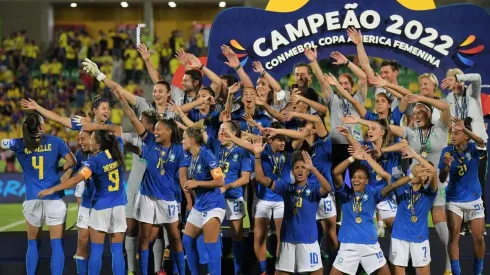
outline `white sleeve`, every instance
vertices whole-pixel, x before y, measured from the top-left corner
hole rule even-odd
[[[468,96],[475,98],[476,100],[480,100],[481,88],[481,78],[480,74],[474,73],[469,73],[471,74],[456,75],[455,77],[457,81],[470,82],[472,82],[471,83],[468,90],[467,95]]]
[[[82,197],[85,187],[85,181],[83,180],[79,182],[76,186],[75,193],[74,192],[75,197],[80,198]]]
[[[142,112],[148,109],[151,109],[151,107],[150,105],[145,98],[138,96],[136,96],[136,101],[135,108],[138,115],[141,115]]]
[[[1,143],[1,148],[7,150],[9,150],[11,147],[11,143],[12,145],[13,141],[12,139],[3,139]]]

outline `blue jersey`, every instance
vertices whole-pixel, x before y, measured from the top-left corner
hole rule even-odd
[[[213,140],[210,139],[208,143],[210,148],[218,160],[218,164],[222,171],[223,175],[225,178],[225,185],[230,184],[234,182],[240,178],[242,172],[252,172],[252,166],[250,156],[248,152],[244,149],[235,145],[231,149],[221,145],[220,141],[215,139]],[[223,196],[228,199],[237,199],[243,196],[243,187],[228,189]]]
[[[378,163],[387,173],[392,174],[392,169],[398,166],[401,160],[401,154],[396,152],[383,153],[380,158],[376,160]],[[385,179],[378,176],[374,169],[370,169],[371,173],[370,174],[369,184],[376,189],[380,190],[385,187],[388,183]],[[373,142],[365,141],[360,143],[363,145],[367,145],[372,151],[374,148]],[[363,160],[361,163],[366,166],[370,167],[367,161]],[[391,196],[387,196],[388,199]]]
[[[478,175],[478,170],[480,158],[480,154],[478,151],[474,142],[469,142],[466,150],[462,153],[458,153],[453,145],[449,145],[442,150],[438,167],[440,169],[445,169],[444,156],[449,153],[454,159],[451,164],[449,175],[449,182],[446,189],[446,202],[470,202],[478,199],[481,197],[482,191]]]
[[[365,186],[365,191],[361,193],[354,192],[347,184],[343,184],[342,188],[336,190],[336,199],[338,199],[342,205],[342,224],[340,228],[338,239],[341,243],[368,244],[375,244],[377,241],[377,234],[373,217],[376,209],[376,205],[382,200],[381,194],[381,190],[373,188],[369,184]],[[357,214],[354,210],[354,201],[356,197],[360,197],[360,213],[359,217],[362,219],[361,223],[356,223]]]
[[[85,186],[84,191],[82,195],[80,205],[86,208],[91,208],[92,200],[95,190],[93,185],[92,178],[89,178],[89,179],[85,181]],[[73,169],[75,173],[79,171],[81,169],[82,165],[83,162],[88,160],[89,156],[89,154],[84,154],[82,150],[80,148],[75,154],[75,158],[77,162],[77,163]]]
[[[311,157],[314,164],[318,171],[327,179],[329,183],[332,183],[332,176],[331,172],[332,168],[332,151],[331,138],[328,136],[324,138],[317,138],[312,147]],[[312,172],[309,176],[311,180],[318,181]]]
[[[9,149],[16,153],[16,156],[24,171],[25,192],[26,200],[38,199],[38,193],[43,190],[47,189],[59,184],[60,180],[57,170],[59,160],[67,155],[70,151],[66,143],[58,137],[45,135],[41,138],[39,147],[33,152],[26,148],[25,144],[22,138],[7,140],[2,140],[2,148]],[[64,190],[42,198],[45,200],[54,200],[61,199],[64,195]]]
[[[305,120],[300,119],[296,118],[292,118],[284,123],[284,127],[287,129],[294,130],[298,131],[305,126],[307,121]]]
[[[210,181],[214,179],[213,175],[222,176],[216,159],[212,152],[205,146],[201,146],[199,154],[195,160],[190,152],[185,152],[185,156],[188,161],[188,178],[198,181]],[[196,197],[194,208],[201,212],[210,210],[216,208],[225,208],[225,203],[223,195],[218,187],[213,188],[195,187]]]
[[[72,124],[71,128],[72,130],[76,130],[78,131],[82,130],[82,125],[77,124],[74,120],[75,119],[71,118],[71,126]],[[109,120],[108,120],[103,124],[107,124],[110,125],[113,123]],[[93,123],[95,123],[94,119],[92,122]]]
[[[171,144],[170,147],[165,147],[155,141],[155,135],[148,133],[142,141],[146,145],[141,148],[142,152],[141,157],[146,160],[146,168],[140,188],[140,194],[154,197],[160,200],[171,201],[177,200],[176,199],[177,192],[180,192],[179,171],[180,168],[188,166],[188,162],[184,155],[184,151],[181,144]],[[178,183],[179,188],[176,189]]]
[[[204,115],[199,111],[200,110],[196,108],[191,110],[188,114],[189,119],[193,121],[193,122],[202,123],[205,131],[210,139],[213,139],[217,137],[218,132],[220,125],[219,116],[220,118],[220,112],[218,111],[214,111]]]
[[[92,208],[98,210],[106,209],[122,205],[126,205],[127,203],[126,193],[124,189],[123,168],[119,163],[115,161],[109,151],[107,150],[98,153],[84,162],[80,173],[85,176],[86,174],[86,169],[91,170],[91,175],[95,189]],[[117,137],[119,143],[122,151],[124,142],[121,137]]]
[[[316,242],[318,239],[318,234],[316,224],[316,214],[319,202],[321,198],[320,188],[320,184],[308,184],[304,186],[299,186],[295,184],[291,184],[280,179],[274,181],[274,192],[278,194],[284,199],[285,206],[284,216],[281,228],[281,241],[298,244],[310,244]],[[293,209],[296,209],[297,213],[295,214]]]
[[[398,207],[392,230],[392,237],[401,240],[418,243],[428,240],[428,236],[429,232],[428,227],[428,214],[437,195],[437,191],[434,193],[430,187],[422,188],[416,192],[413,192],[411,185],[407,184],[395,190]],[[416,222],[412,222],[412,208],[408,206],[414,201],[414,213],[417,218]]]
[[[240,109],[236,111],[231,114],[231,119],[239,122],[241,130],[250,133],[257,135],[261,134],[259,129],[251,126],[243,119],[243,115],[245,114],[244,108],[240,108]],[[253,118],[255,122],[265,128],[270,127],[271,123],[271,119],[266,115],[265,114],[258,111],[255,113]]]
[[[396,106],[391,113],[387,118],[389,124],[394,125],[400,126],[404,112],[400,112],[399,106]],[[374,121],[380,119],[378,114],[367,110],[365,115],[363,119],[365,120]]]
[[[285,152],[281,152],[273,153],[270,144],[267,144],[261,156],[261,162],[264,174],[267,177],[274,181],[280,178],[288,182],[292,182],[291,175],[291,160],[289,154]],[[267,201],[283,201],[282,197],[273,192],[261,184],[257,184],[256,189],[257,187],[256,194],[259,199]]]

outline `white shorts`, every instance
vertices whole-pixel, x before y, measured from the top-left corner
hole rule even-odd
[[[179,220],[179,213],[178,204],[175,200],[169,201],[161,200],[151,196],[142,195],[141,193],[138,193],[133,214],[135,219],[141,222],[152,224],[168,224],[173,223]]]
[[[276,260],[275,269],[280,271],[292,273],[307,273],[316,271],[322,268],[322,261],[320,252],[320,248],[317,242],[309,244],[296,244],[285,242],[281,242],[279,249],[279,256]]]
[[[386,264],[386,260],[380,247],[379,243],[373,244],[361,244],[345,243],[341,243],[338,253],[333,265],[336,269],[344,273],[351,274],[356,274],[359,264],[361,264],[364,269],[366,273],[370,274],[384,266]]]
[[[135,219],[134,215],[134,211],[136,204],[137,197],[139,193],[140,192],[131,193],[127,192],[127,198],[128,202],[125,209],[126,217],[126,218]]]
[[[382,220],[388,219],[389,218],[393,218],[396,216],[397,210],[397,205],[395,200],[394,199],[390,199],[390,200],[383,201],[377,204],[377,207],[376,205],[379,214]]]
[[[76,186],[75,192],[74,193],[75,197],[80,198],[81,198],[84,192],[85,188],[85,181],[83,180],[79,182]]]
[[[237,220],[241,219],[245,216],[245,212],[244,201],[243,197],[241,197],[237,199],[225,199],[226,203],[226,212],[225,216],[227,220]]]
[[[79,228],[86,229],[88,229],[89,225],[90,211],[90,209],[82,206],[80,206],[78,210],[77,224],[75,225]]]
[[[220,220],[220,224],[224,220],[225,216],[225,209],[219,208],[215,208],[208,211],[201,212],[197,210],[193,207],[187,219],[187,222],[192,224],[196,226],[197,227],[202,228],[204,224],[205,224],[210,220],[213,218],[217,218]]]
[[[282,201],[267,201],[259,199],[258,199],[256,204],[254,208],[255,214],[254,212],[254,217],[257,218],[261,218],[272,219],[270,218],[278,219],[282,219],[284,214],[284,202]]]
[[[446,197],[445,190],[448,184],[448,181],[441,183],[438,180],[438,188],[437,195],[434,201],[433,206],[433,207],[438,206],[445,206],[446,202]]]
[[[460,217],[466,221],[469,221],[480,218],[484,218],[485,216],[484,210],[483,203],[481,198],[471,202],[460,202],[462,203],[454,202],[450,202],[446,203],[446,209],[456,214]]]
[[[127,225],[126,221],[125,212],[125,206],[116,206],[116,207],[98,210],[92,209],[91,208],[89,222],[89,227],[90,227],[98,231],[109,233],[122,233],[126,232]]]
[[[391,239],[390,258],[390,262],[394,265],[403,267],[407,267],[410,257],[412,260],[412,267],[422,267],[426,266],[431,262],[430,249],[430,245],[428,239],[420,243],[410,242],[393,238]]]
[[[38,227],[42,227],[44,223],[49,226],[53,226],[63,224],[65,223],[67,214],[67,206],[65,202],[61,199],[55,200],[43,200],[35,199],[33,200],[27,200],[23,202],[23,213],[26,220],[33,226]]]
[[[331,218],[336,216],[337,215],[335,201],[334,195],[330,192],[329,194],[326,198],[322,198],[319,203],[317,210],[316,216],[316,220],[322,220]]]

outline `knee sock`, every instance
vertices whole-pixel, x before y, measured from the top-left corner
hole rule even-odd
[[[199,273],[199,259],[196,239],[194,239],[189,236],[184,234],[182,242],[187,256],[187,262],[192,275],[198,275]]]
[[[204,244],[204,238],[202,233],[197,239],[197,249],[199,257],[199,263],[202,265],[207,265],[209,262],[209,255]]]
[[[435,224],[436,231],[442,243],[444,244],[446,256],[446,270],[451,270],[451,266],[450,259],[449,259],[447,246],[449,241],[449,233],[447,225],[447,222],[442,222]]]
[[[479,259],[475,258],[474,261],[474,274],[477,275],[482,275],[483,273],[483,267],[484,259]]]
[[[204,243],[204,245],[208,254],[209,255],[210,255],[209,259],[208,268],[208,273],[212,275],[221,275],[221,256],[217,256],[221,254],[221,244],[219,241],[215,243]]]
[[[140,270],[142,274],[148,274],[148,263],[149,253],[149,249],[144,249],[146,250],[140,250],[139,252]]]
[[[92,275],[96,275],[100,274],[102,263],[102,257],[104,244],[91,243],[91,246],[89,262],[89,274]]]
[[[63,273],[65,258],[62,241],[62,239],[51,239],[51,246],[52,250],[51,261],[51,273],[54,275],[62,275]]]
[[[129,272],[133,272],[135,271],[136,253],[136,249],[135,251],[136,245],[137,237],[133,237],[127,236],[125,238],[125,247],[127,255],[128,269]]]
[[[239,240],[241,241],[234,241],[232,246],[234,258],[234,264],[235,274],[242,274],[243,272],[244,249],[244,244],[243,240]]]
[[[453,275],[461,275],[461,271],[460,267],[459,260],[451,260],[450,263],[451,267],[451,271]]]
[[[36,273],[38,262],[39,256],[38,249],[39,241],[37,240],[28,240],[28,247],[26,255],[26,266],[27,274],[30,275],[35,275]]]
[[[263,273],[267,271],[267,261],[261,261],[259,262],[260,272]]]
[[[157,272],[161,270],[162,269],[163,251],[163,243],[162,239],[156,239],[154,242],[153,246],[154,266],[154,271]]]
[[[80,256],[75,255],[74,258],[76,262],[77,274],[80,275],[87,275],[87,260],[84,258]]]
[[[126,275],[125,266],[125,262],[123,252],[123,244],[121,243],[113,243],[111,244],[112,264],[113,274],[116,275]]]
[[[173,263],[173,274],[179,273],[177,274],[181,275],[185,275],[185,264],[184,253],[183,251],[179,252],[173,252],[172,250],[171,255]],[[175,264],[175,269],[174,267]]]

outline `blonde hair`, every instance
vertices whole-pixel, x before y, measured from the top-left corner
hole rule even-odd
[[[446,77],[454,76],[456,75],[460,75],[464,74],[461,69],[457,68],[452,68],[454,69],[449,69],[446,74]],[[465,82],[463,81],[458,81],[461,82]]]
[[[418,78],[418,82],[420,83],[421,79],[426,78],[430,80],[433,84],[435,84],[436,87],[440,85],[439,84],[437,77],[432,73],[425,73],[421,74]]]

